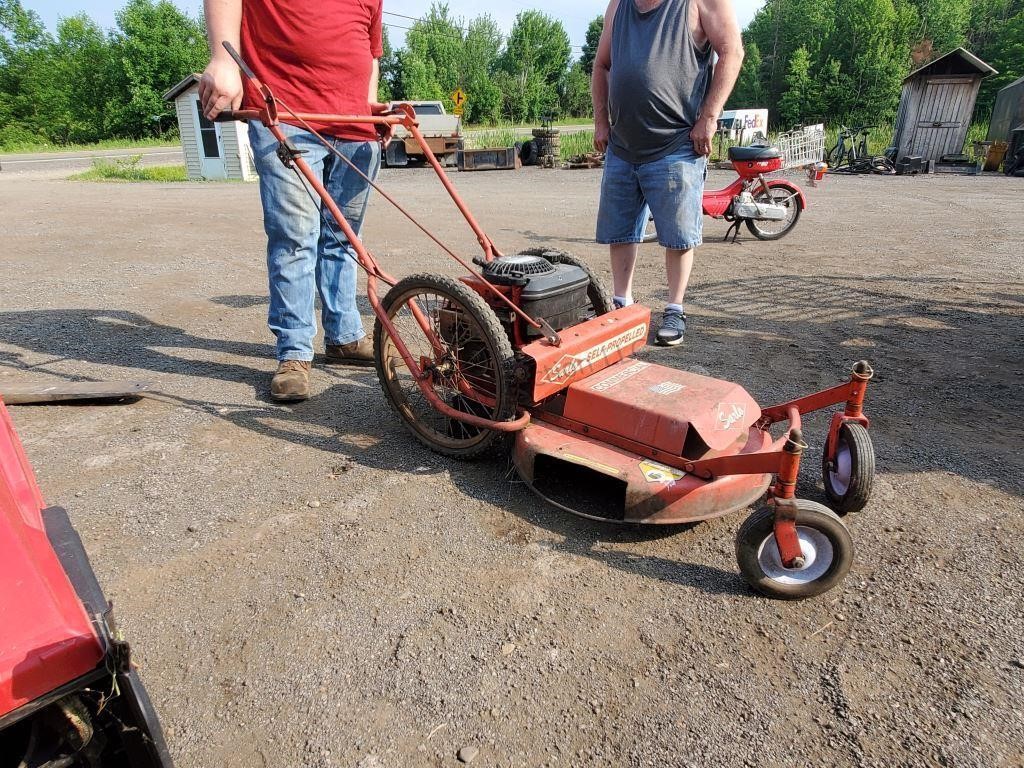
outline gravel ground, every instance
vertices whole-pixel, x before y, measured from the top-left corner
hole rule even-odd
[[[1,176],[0,382],[48,379],[148,379],[163,393],[128,406],[16,407],[13,414],[48,501],[67,506],[131,641],[178,766],[455,766],[461,758],[484,766],[1024,766],[1023,453],[1018,415],[1024,408],[1024,234],[1008,212],[1020,209],[1024,181],[999,177],[833,178],[808,192],[812,205],[792,235],[777,243],[720,243],[726,224],[708,221],[688,300],[690,327],[683,348],[644,351],[643,358],[739,381],[763,404],[839,383],[854,360],[869,357],[879,372],[867,399],[879,464],[876,492],[866,511],[847,519],[858,549],[853,571],[842,586],[817,600],[784,604],[752,595],[736,571],[732,540],[742,514],[683,529],[650,531],[602,526],[548,509],[512,478],[504,461],[463,464],[436,457],[407,436],[387,409],[372,370],[316,368],[313,401],[286,409],[265,398],[271,359],[257,187],[250,185],[107,185],[64,182],[48,172]],[[529,170],[453,177],[496,240],[508,249],[539,243],[575,251],[607,274],[605,253],[591,241],[599,172]],[[427,270],[455,272],[414,229],[376,199],[364,232],[372,248],[398,275]],[[451,215],[429,173],[411,169],[382,174],[390,189],[468,254],[474,239]],[[817,467],[826,417],[805,422],[811,448],[798,493],[823,501]],[[656,307],[665,300],[659,251],[649,246],[638,274],[639,298]]]

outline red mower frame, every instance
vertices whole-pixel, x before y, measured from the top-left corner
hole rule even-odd
[[[795,489],[804,448],[800,416],[842,403],[845,409],[833,416],[825,450],[826,467],[836,459],[837,436],[844,424],[869,425],[862,411],[867,384],[874,373],[866,361],[858,362],[849,381],[826,390],[765,409],[749,431],[758,437],[750,451],[691,460],[563,417],[545,407],[545,400],[602,369],[586,366],[550,384],[549,376],[566,356],[583,350],[594,351],[631,321],[639,328],[639,307],[619,309],[564,330],[565,340],[543,319],[533,318],[516,305],[514,290],[491,283],[333,147],[312,126],[374,125],[382,135],[400,124],[418,144],[450,198],[475,235],[482,254],[472,262],[482,266],[503,255],[472,214],[420,132],[413,107],[401,103],[391,112],[366,116],[298,113],[274,97],[229,44],[224,45],[264,100],[263,107],[220,112],[217,121],[257,120],[279,141],[278,156],[285,165],[298,171],[339,225],[367,276],[366,295],[377,319],[389,335],[418,388],[431,407],[449,419],[481,429],[505,433],[522,432],[533,419],[657,461],[709,482],[728,476],[775,476],[768,488],[768,503],[774,507],[774,530],[781,560],[785,567],[799,567],[803,560],[797,535]],[[543,337],[521,348],[537,360],[532,395],[525,397],[510,420],[497,421],[454,408],[439,397],[432,386],[431,359],[415,357],[402,340],[377,294],[379,282],[394,287],[399,281],[384,270],[353,229],[320,180],[280,128],[281,118],[312,133],[469,274],[461,281],[485,298],[512,312],[517,324],[516,339],[526,336],[517,330],[529,326]],[[764,179],[770,164],[753,162],[727,189],[705,194],[705,211],[712,215],[738,191],[759,183],[764,188],[784,186],[804,204],[802,192],[788,182]],[[646,344],[647,313],[642,336],[620,345],[600,360],[604,367],[623,360]],[[411,302],[410,313],[439,358],[444,346],[423,311]],[[461,375],[458,387],[463,395],[484,405],[494,405],[487,394],[478,392]],[[789,423],[786,434],[776,439],[768,432],[772,424]],[[608,319],[622,321],[618,329],[610,330]],[[694,518],[711,518],[727,510]]]

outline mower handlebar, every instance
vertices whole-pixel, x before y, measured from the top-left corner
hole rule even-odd
[[[260,120],[260,110],[234,110],[226,109],[219,112],[217,116],[213,118],[213,122],[227,122],[251,120]]]

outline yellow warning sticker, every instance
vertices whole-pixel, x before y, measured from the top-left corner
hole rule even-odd
[[[640,463],[639,467],[644,475],[645,479],[649,482],[654,483],[662,482],[667,483],[671,483],[683,478],[686,473],[681,470],[648,460]]]

